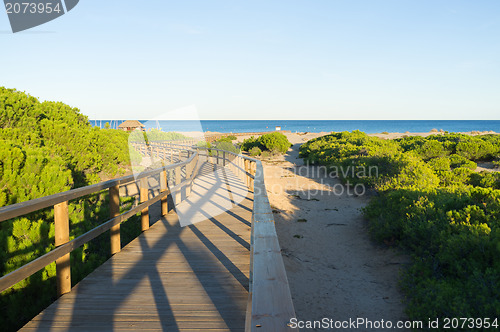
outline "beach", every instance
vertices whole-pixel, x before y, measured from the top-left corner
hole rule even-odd
[[[368,203],[369,197],[365,195],[349,195],[346,191],[342,192],[339,179],[325,178],[324,174],[318,174],[318,168],[303,165],[302,159],[298,157],[298,149],[303,142],[328,133],[286,134],[293,146],[286,155],[263,163],[267,190],[274,216],[278,235],[291,292],[298,320],[320,320],[325,317],[337,320],[346,320],[364,317],[373,320],[388,320],[395,321],[407,319],[404,313],[403,297],[398,287],[399,269],[409,262],[409,258],[398,251],[373,243],[369,237],[365,221],[360,210]]]
[[[266,186],[270,203],[273,211],[278,236],[298,320],[320,320],[326,317],[339,321],[343,321],[360,317],[373,321],[385,320],[394,322],[407,320],[405,313],[404,296],[399,287],[400,271],[410,265],[410,257],[396,248],[376,243],[371,239],[368,233],[367,220],[363,217],[361,209],[368,203],[373,192],[348,192],[338,178],[330,178],[320,171],[318,166],[306,166],[298,155],[300,145],[311,139],[328,134],[329,133],[284,133],[293,145],[286,155],[263,161]],[[430,136],[436,132],[427,133],[405,133],[371,134],[386,139],[392,139],[406,136]],[[477,171],[488,170],[490,166],[479,164]],[[240,136],[237,141],[241,141],[250,136]],[[467,133],[473,135],[478,133]]]

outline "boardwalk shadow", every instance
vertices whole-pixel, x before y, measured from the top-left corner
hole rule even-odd
[[[141,235],[76,286],[71,293],[64,295],[26,326],[26,330],[46,331],[51,329],[104,331],[149,329],[169,331],[179,331],[185,329],[217,329],[223,331],[243,331],[248,293],[249,253],[249,241],[252,198],[250,194],[232,209],[218,216],[207,215],[207,220],[181,228],[176,212],[172,211],[164,218],[160,218],[160,207],[157,203],[150,208],[150,220],[159,220],[146,232]],[[236,178],[228,171],[219,169],[216,175],[206,172],[204,176],[215,176],[226,185],[231,180],[238,186]],[[196,199],[217,203],[222,198],[213,193]],[[193,201],[196,197],[192,191],[190,197]]]

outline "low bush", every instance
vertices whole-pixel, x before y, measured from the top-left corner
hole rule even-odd
[[[414,257],[414,264],[406,271],[403,281],[404,288],[409,297],[407,312],[412,319],[421,319],[425,317],[498,317],[500,310],[500,262],[497,258],[500,253],[500,191],[480,188],[464,188],[460,189],[435,189],[422,191],[405,189],[391,191],[370,202],[364,212],[370,220],[370,229],[375,238],[386,243],[396,243],[412,252]]]
[[[87,117],[81,114],[79,110],[59,102],[41,101],[22,92],[0,87],[0,206],[18,203],[99,182],[103,178],[107,179],[120,175],[130,168],[130,158],[137,162],[141,157],[136,154],[129,155],[128,132],[92,127]],[[0,223],[0,271],[3,276],[54,249],[54,232],[53,209],[46,209]],[[18,329],[55,299],[55,263],[50,265],[0,294],[0,326],[7,331]],[[71,239],[81,235],[109,218],[107,193],[99,193],[84,198],[72,200],[69,204]],[[77,282],[109,257],[109,232],[71,252],[72,268],[72,281]],[[128,225],[140,220],[133,216],[122,228],[122,240],[128,239]],[[130,208],[134,199],[122,199],[122,209]],[[136,224],[133,233],[132,238],[140,233],[140,227]]]
[[[495,147],[489,142],[478,139],[472,140],[471,138],[470,140],[464,141],[459,142],[456,147],[456,154],[457,154],[467,159],[472,160],[484,160],[491,159],[495,151]]]
[[[265,134],[257,138],[253,137],[253,136],[243,141],[241,148],[244,151],[249,151],[253,148],[256,147],[263,151],[269,151],[275,153],[281,154],[285,154],[292,145],[284,134],[277,132]]]
[[[157,129],[152,129],[148,131],[143,131],[135,130],[130,133],[130,138],[129,140],[133,142],[136,141],[142,142],[143,140],[148,143],[150,141],[171,141],[188,139],[188,137],[182,134],[175,132],[164,132]]]
[[[264,159],[270,159],[272,157],[272,153],[269,151],[263,151],[261,154],[261,158]]]
[[[273,150],[278,152],[281,154],[285,154],[292,145],[284,134],[277,132],[265,134],[259,137],[258,141],[266,150],[273,151]]]
[[[240,153],[240,149],[238,148],[230,142],[226,141],[218,141],[220,142],[216,142],[214,147],[217,149],[232,152],[238,154]]]
[[[422,159],[427,160],[434,158],[442,157],[447,155],[447,152],[444,147],[442,143],[436,140],[426,140],[424,144],[414,152],[418,153],[422,158]]]
[[[450,156],[449,155],[450,165],[452,168],[464,167],[469,169],[474,170],[477,168],[477,164],[474,162],[462,156],[455,154],[454,154]]]
[[[251,148],[249,152],[250,156],[260,156],[262,153],[261,149],[255,146],[256,147]]]
[[[432,159],[428,161],[428,165],[435,171],[439,172],[440,171],[449,171],[451,168],[451,163],[449,158],[445,157],[438,157]]]
[[[491,160],[497,156],[500,139],[500,135],[487,135],[474,137],[458,134],[433,135],[426,137],[408,137],[388,142],[356,131],[351,133],[336,133],[312,140],[302,145],[300,154],[307,162],[345,169],[349,167],[364,168],[376,166],[377,172],[367,175],[348,172],[338,175],[351,182],[361,182],[378,189],[378,195],[373,196],[364,213],[369,219],[370,231],[374,238],[389,245],[397,245],[409,251],[413,258],[413,263],[404,273],[402,282],[408,301],[407,312],[410,319],[425,320],[429,318],[460,317],[499,317],[500,311],[500,208],[500,173],[484,172],[476,173],[477,164],[472,160]]]
[[[245,139],[244,139],[240,147],[242,151],[250,151],[251,148],[257,147],[262,150],[263,147],[262,146],[258,140],[258,138],[256,138],[253,136],[249,137],[251,138]]]

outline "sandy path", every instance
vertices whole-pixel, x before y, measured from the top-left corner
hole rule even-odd
[[[402,295],[398,289],[399,268],[409,262],[408,258],[392,250],[373,243],[368,237],[366,223],[360,210],[370,199],[364,195],[356,196],[347,194],[338,180],[313,173],[313,168],[317,174],[318,167],[304,166],[302,160],[298,158],[298,148],[307,136],[292,134],[287,135],[294,145],[286,157],[276,161],[264,162],[266,183],[271,204],[274,210],[277,231],[282,249],[297,316],[299,320],[320,320],[325,317],[341,321],[362,317],[373,321],[390,320],[395,323],[406,318],[403,312]],[[371,329],[361,328],[355,331],[371,331]],[[310,329],[320,331],[327,329]],[[345,332],[351,329],[340,329]]]

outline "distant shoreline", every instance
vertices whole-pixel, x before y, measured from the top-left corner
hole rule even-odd
[[[426,137],[432,135],[443,135],[447,132],[442,131],[442,132],[428,131],[430,132],[411,132],[373,133],[367,135],[377,137],[384,139],[395,139],[410,136],[415,136]],[[291,142],[300,142],[330,134],[332,132],[321,132],[317,133],[311,132],[300,132],[296,133],[288,131],[280,131],[286,135]],[[231,133],[204,132],[196,131],[191,132],[178,132],[191,138],[195,138],[221,135],[222,136],[230,136]],[[474,136],[492,134],[498,135],[499,133],[491,131],[471,131],[467,132],[458,132],[456,133]],[[252,136],[263,133],[235,133],[237,142],[240,142]]]
[[[272,132],[279,126],[283,131],[287,130],[293,133],[313,133],[347,131],[359,130],[369,134],[386,132],[391,133],[427,133],[434,129],[452,132],[492,131],[500,133],[500,120],[222,120],[218,121],[212,120],[189,121],[185,120],[165,121],[138,120],[145,125],[147,130],[155,128],[160,128],[164,131],[189,132],[236,133],[259,132]],[[123,120],[90,120],[91,124],[103,128],[108,121],[112,128],[116,128]]]

